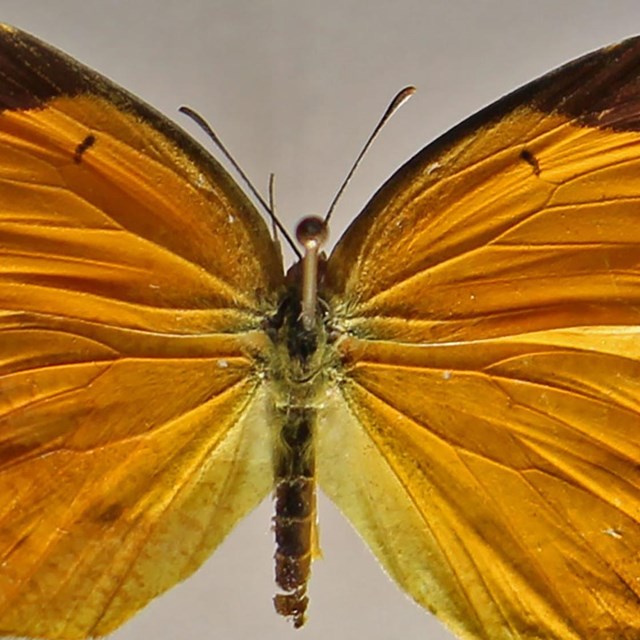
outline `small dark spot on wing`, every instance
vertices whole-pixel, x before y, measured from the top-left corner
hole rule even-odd
[[[520,154],[520,158],[529,164],[533,169],[534,175],[540,175],[540,169],[538,161],[534,154],[527,149],[523,149]]]
[[[91,515],[94,521],[106,523],[116,522],[122,515],[124,511],[123,505],[115,503],[103,508],[94,511]]]
[[[95,136],[92,134],[90,134],[85,137],[83,141],[77,145],[74,154],[74,161],[77,165],[81,162],[83,154],[92,146],[95,144],[96,140]]]

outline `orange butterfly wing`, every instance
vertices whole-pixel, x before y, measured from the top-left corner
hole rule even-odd
[[[438,614],[461,638],[493,640],[546,638],[606,640],[638,639],[640,630],[640,40],[633,39],[578,60],[512,94],[461,125],[417,155],[382,188],[343,237],[329,259],[326,292],[341,338],[337,345],[346,370],[337,378],[341,393],[328,401],[319,435],[319,484],[355,524],[390,574],[421,604]],[[332,463],[337,450],[351,467]]]
[[[145,105],[101,77],[30,36],[3,26],[0,38],[0,346],[0,634],[67,639],[107,634],[158,594],[194,571],[237,521],[272,489],[271,446],[262,424],[265,401],[255,360],[265,347],[258,331],[284,280],[280,258],[263,221],[220,166],[183,133]]]

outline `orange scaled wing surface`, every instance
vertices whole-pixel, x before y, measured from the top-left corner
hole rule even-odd
[[[282,282],[282,265],[262,220],[226,174],[204,151],[158,114],[101,77],[26,34],[4,26],[0,31],[0,634],[73,639],[109,633],[153,597],[193,572],[229,531],[271,488],[270,440],[263,431],[264,396],[254,358],[264,348],[257,330]]]
[[[545,639],[635,640],[640,637],[640,40],[634,39],[587,56],[527,86],[470,119],[421,152],[385,184],[341,240],[329,260],[326,295],[335,310],[334,323],[343,336],[337,344],[345,367],[335,375],[340,390],[325,407],[318,454],[320,485],[354,523],[388,571],[419,603],[437,613],[461,638],[490,640]],[[329,462],[338,452],[349,468]]]

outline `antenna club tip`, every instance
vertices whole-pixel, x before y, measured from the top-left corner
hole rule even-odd
[[[328,237],[328,229],[326,223],[322,218],[315,216],[308,216],[301,220],[296,229],[296,236],[301,245],[307,250],[316,249],[325,243]]]
[[[415,86],[409,85],[400,90],[396,95],[391,104],[389,110],[389,115],[403,104],[410,98],[414,95],[417,90]]]

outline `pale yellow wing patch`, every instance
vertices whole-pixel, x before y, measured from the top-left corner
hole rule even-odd
[[[460,637],[492,640],[548,638],[635,638],[640,628],[640,564],[637,559],[640,531],[638,452],[640,364],[621,353],[601,353],[597,348],[602,332],[579,348],[562,346],[562,335],[497,341],[493,344],[424,347],[383,343],[348,345],[355,361],[326,412],[319,447],[319,479],[321,486],[356,526],[387,570],[420,603],[439,615]],[[610,391],[610,381],[592,369],[599,366],[617,372],[615,393]],[[349,469],[331,462],[337,455],[350,461]],[[478,367],[479,348],[487,355]]]

